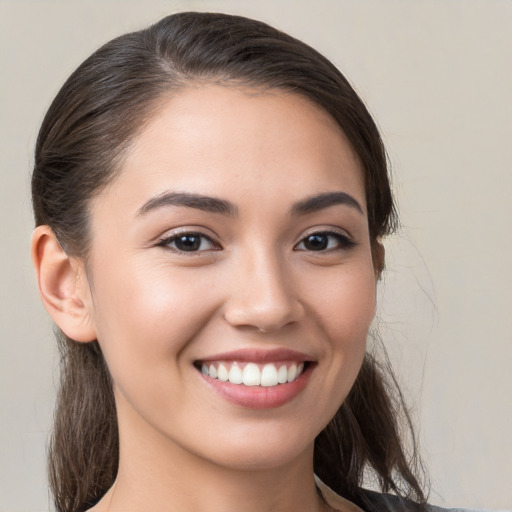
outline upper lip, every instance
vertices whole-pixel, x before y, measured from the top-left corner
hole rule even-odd
[[[225,361],[250,362],[260,363],[286,361],[295,361],[300,362],[313,361],[313,358],[309,355],[305,353],[283,348],[276,349],[241,349],[215,354],[199,360],[202,362]]]

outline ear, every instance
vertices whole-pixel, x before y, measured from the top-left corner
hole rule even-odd
[[[379,280],[384,269],[385,265],[385,249],[383,245],[380,241],[377,241],[372,244],[372,256],[374,268],[375,272],[376,280]]]
[[[77,259],[69,257],[60,245],[53,231],[49,226],[44,225],[36,228],[32,237],[31,250],[32,260],[36,273],[40,294],[43,304],[54,321],[69,338],[79,342],[88,342],[96,339],[96,332],[94,326],[92,311],[92,298],[83,263]]]

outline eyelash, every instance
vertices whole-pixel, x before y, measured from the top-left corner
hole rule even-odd
[[[177,233],[162,239],[157,243],[157,247],[158,246],[175,251],[182,254],[187,254],[200,253],[206,250],[185,250],[177,248],[170,247],[171,244],[175,243],[181,238],[190,238],[195,237],[200,239],[200,243],[201,245],[205,239],[215,248],[206,249],[207,250],[219,250],[221,247],[208,236],[200,232],[188,231],[183,232]]]
[[[295,250],[304,250],[310,252],[322,252],[322,253],[338,251],[349,250],[357,244],[348,237],[349,236],[343,234],[336,231],[323,230],[321,231],[316,231],[311,233],[306,236],[295,246]],[[305,243],[306,240],[314,236],[318,236],[323,237],[332,238],[336,239],[338,247],[334,248],[329,248],[318,250],[319,251],[304,249],[297,249],[298,246]]]
[[[203,233],[191,231],[184,231],[161,239],[156,245],[182,254],[197,254],[212,250],[221,250],[220,245]],[[294,250],[325,253],[329,252],[348,250],[357,245],[349,237],[336,231],[316,231],[309,234],[300,241],[294,248]],[[338,247],[332,248],[333,247],[322,248],[318,250],[304,248],[304,249],[297,248],[313,236],[332,238],[336,239]],[[181,238],[192,238],[199,238],[199,249],[187,250],[179,249],[178,247],[172,248],[171,244],[175,243]],[[212,247],[208,249],[199,250],[204,240],[206,240]]]

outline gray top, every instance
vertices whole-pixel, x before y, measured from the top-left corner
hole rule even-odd
[[[368,508],[364,511],[358,506],[337,494],[320,480],[319,478],[315,476],[316,484],[325,500],[333,509],[343,512],[418,512],[418,506],[417,504],[394,495],[380,493],[368,490],[363,490],[364,497],[368,504]],[[475,510],[456,508],[448,509],[439,507],[432,505],[426,505],[426,512],[477,512]]]

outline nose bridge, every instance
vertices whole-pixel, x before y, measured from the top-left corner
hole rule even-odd
[[[268,247],[256,247],[252,246],[241,252],[236,263],[232,291],[226,305],[225,317],[228,322],[235,326],[251,326],[263,332],[273,331],[298,320],[302,311],[302,307],[295,293],[292,272],[284,257],[276,248]]]

